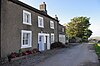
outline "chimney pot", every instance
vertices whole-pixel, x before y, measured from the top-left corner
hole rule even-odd
[[[42,11],[46,13],[47,13],[46,6],[45,2],[44,1],[41,5],[40,3],[40,11]]]
[[[57,14],[56,16],[55,14],[55,19],[58,20]]]
[[[45,4],[45,2],[42,3]]]

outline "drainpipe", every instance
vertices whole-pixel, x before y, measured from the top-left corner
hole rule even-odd
[[[56,36],[56,41],[54,42],[59,42],[59,21],[57,15],[55,15],[55,19],[57,20],[55,26],[55,31],[56,35],[55,38]]]

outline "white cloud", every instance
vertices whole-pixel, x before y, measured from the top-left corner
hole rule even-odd
[[[93,32],[92,37],[96,36],[100,36],[100,24],[96,23],[97,24],[92,24],[90,27],[90,28]]]

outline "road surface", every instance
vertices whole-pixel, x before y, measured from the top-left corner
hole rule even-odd
[[[69,49],[66,49],[62,52],[58,54],[56,54],[56,55],[49,58],[43,61],[38,64],[34,65],[37,66],[99,66],[98,63],[99,63],[97,55],[96,56],[95,51],[90,49],[91,48],[91,44],[85,43],[78,45],[73,47]]]

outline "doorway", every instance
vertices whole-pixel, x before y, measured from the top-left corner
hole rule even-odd
[[[49,39],[50,41],[49,34],[45,34],[44,37],[44,38],[45,50],[49,50],[50,48],[50,44]]]
[[[49,35],[49,34],[42,33],[38,33],[38,45],[39,51],[49,50],[50,49],[50,45],[49,38],[50,40]]]
[[[44,49],[44,35],[39,33],[38,36],[38,41],[39,51],[44,51],[45,47]]]

